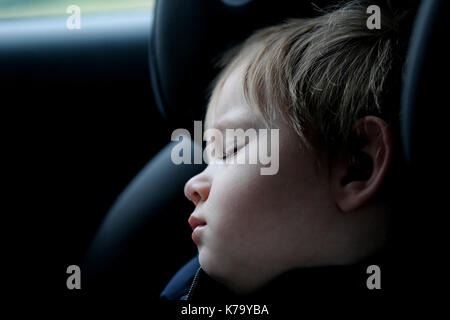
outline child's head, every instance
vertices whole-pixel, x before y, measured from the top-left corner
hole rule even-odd
[[[204,171],[190,180],[185,187],[185,195],[197,204],[193,216],[205,222],[205,226],[196,231],[195,238],[199,251],[200,264],[207,273],[237,292],[252,291],[283,272],[298,267],[352,264],[379,250],[386,242],[390,203],[386,194],[388,170],[392,165],[392,158],[397,129],[398,99],[404,47],[400,42],[394,21],[382,12],[381,30],[369,30],[366,25],[367,17],[366,6],[354,3],[316,18],[293,20],[281,25],[264,29],[252,36],[229,58],[226,66],[218,78],[207,110],[205,128],[279,128],[279,169],[276,175],[260,175],[260,165],[249,164],[241,165],[226,164],[222,159],[213,160]],[[249,139],[245,145],[240,145],[231,157],[245,157],[246,153],[257,152],[258,144],[256,139]]]

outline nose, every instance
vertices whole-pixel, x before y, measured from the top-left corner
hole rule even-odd
[[[209,195],[210,189],[210,180],[206,177],[204,173],[200,173],[189,180],[186,184],[184,190],[185,196],[196,205],[202,201],[206,201]]]

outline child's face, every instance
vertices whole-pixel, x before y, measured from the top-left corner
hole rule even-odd
[[[336,218],[336,208],[329,191],[327,170],[317,169],[315,154],[299,147],[299,138],[291,128],[279,116],[272,128],[279,128],[279,169],[276,175],[260,175],[260,164],[227,164],[221,161],[210,162],[205,170],[188,181],[185,187],[185,193],[188,198],[198,203],[193,215],[207,224],[196,231],[196,240],[199,251],[200,264],[209,275],[227,285],[233,290],[239,292],[247,292],[257,288],[277,275],[294,267],[325,264],[330,257],[333,238],[331,230]],[[218,128],[217,123],[227,120],[226,128],[260,129],[264,127],[263,119],[244,102],[242,87],[242,68],[238,68],[229,76],[214,105],[208,111],[208,121],[211,128]],[[243,157],[247,148],[249,152],[257,152],[257,141],[250,140],[248,144],[237,151],[236,157]]]

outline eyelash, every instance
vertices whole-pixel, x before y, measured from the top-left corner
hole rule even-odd
[[[222,157],[222,160],[225,160],[226,158],[231,156],[237,153],[238,149],[237,146],[235,146],[232,153],[224,153]]]

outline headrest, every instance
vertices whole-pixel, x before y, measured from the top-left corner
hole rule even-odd
[[[436,180],[435,172],[440,176],[439,171],[444,169],[447,164],[442,162],[443,158],[443,148],[448,145],[448,130],[446,124],[448,117],[448,82],[449,50],[445,43],[449,33],[449,28],[446,15],[450,13],[450,2],[445,0],[428,0],[422,2],[417,16],[411,37],[406,66],[404,84],[402,95],[401,120],[402,136],[405,158],[412,174],[422,178],[429,177]]]
[[[313,11],[310,1],[283,1],[259,0],[166,0],[157,2],[153,27],[151,33],[149,57],[152,85],[157,105],[164,117],[187,127],[194,119],[200,120],[207,101],[209,85],[218,71],[214,67],[214,62],[222,52],[243,40],[255,30],[265,26],[281,22],[288,18],[312,15]],[[331,1],[319,1],[314,2],[321,5]]]
[[[448,15],[450,11],[448,0],[423,0],[419,9],[411,37],[406,66],[401,109],[401,121],[402,139],[406,163],[405,190],[398,190],[398,193],[406,193],[403,203],[403,210],[397,212],[399,224],[403,230],[402,234],[404,245],[397,253],[406,256],[406,260],[414,266],[412,275],[405,274],[406,283],[414,277],[414,292],[432,292],[441,282],[441,278],[445,271],[441,260],[446,259],[448,248],[447,212],[448,200],[448,171],[447,150],[449,134],[447,124],[449,117],[448,92],[449,47],[445,43],[449,37]],[[413,274],[420,269],[420,274]]]

